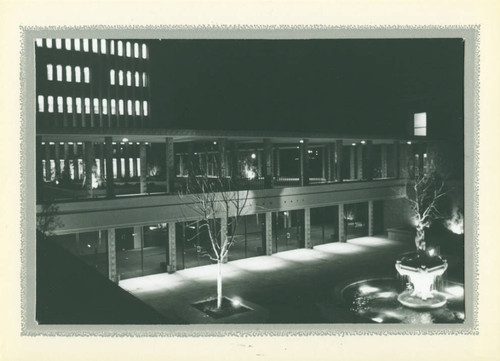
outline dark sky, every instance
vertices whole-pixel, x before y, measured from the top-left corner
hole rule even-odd
[[[350,39],[346,40],[173,40],[151,41],[151,66],[152,114],[157,124],[171,128],[246,130],[278,130],[343,133],[367,133],[385,135],[404,134],[413,112],[428,111],[428,127],[435,133],[446,133],[452,125],[463,123],[463,39]]]

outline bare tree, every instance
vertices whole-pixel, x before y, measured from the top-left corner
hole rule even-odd
[[[438,207],[439,200],[447,194],[444,181],[440,178],[435,170],[428,172],[414,175],[407,185],[406,199],[409,203],[415,221],[416,231],[415,243],[417,250],[426,250],[425,233],[425,229],[430,227],[433,221],[441,217]]]
[[[213,261],[217,263],[217,309],[221,309],[222,303],[222,265],[228,257],[229,250],[236,240],[236,231],[238,223],[247,203],[249,193],[248,188],[244,189],[244,183],[241,179],[237,178],[232,179],[228,177],[211,177],[205,174],[200,176],[190,171],[187,184],[184,191],[180,193],[180,197],[188,200],[187,205],[196,215],[199,220],[200,224],[199,230],[207,232],[210,243],[208,247],[203,248],[199,250],[202,256],[208,257]],[[227,220],[232,218],[231,227],[227,228]]]

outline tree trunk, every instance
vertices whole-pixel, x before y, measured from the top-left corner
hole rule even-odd
[[[217,309],[221,309],[222,303],[222,258],[220,258],[217,263],[218,265],[217,285]]]

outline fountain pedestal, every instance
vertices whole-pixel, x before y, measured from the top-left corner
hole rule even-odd
[[[405,291],[398,296],[398,301],[402,304],[407,307],[418,309],[428,309],[441,307],[445,305],[447,301],[446,296],[442,293],[433,289],[437,277],[441,276],[446,270],[448,266],[447,261],[438,256],[430,256],[424,251],[419,251],[397,261],[395,266],[400,275],[408,277],[410,282],[413,286],[413,290],[409,290]]]

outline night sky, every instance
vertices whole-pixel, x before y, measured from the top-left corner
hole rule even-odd
[[[387,39],[329,40],[161,40],[150,42],[152,113],[157,127],[192,129],[256,130],[280,130],[312,132],[328,132],[349,134],[364,133],[378,135],[399,135],[406,134],[414,112],[427,111],[429,133],[436,135],[450,135],[450,129],[457,134],[463,133],[463,39]]]

